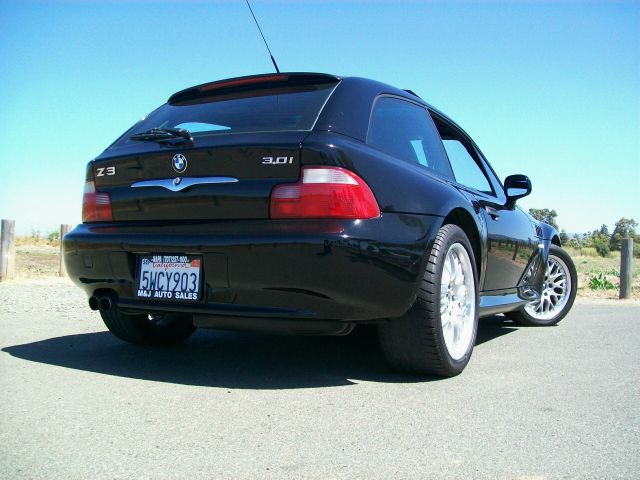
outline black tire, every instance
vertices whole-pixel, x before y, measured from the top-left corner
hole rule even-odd
[[[549,319],[539,319],[532,316],[523,308],[516,311],[505,313],[505,316],[510,319],[515,323],[522,326],[550,326],[555,325],[563,319],[568,314],[571,309],[575,299],[577,291],[577,274],[575,266],[571,258],[567,252],[560,247],[555,245],[551,245],[549,253],[550,257],[555,256],[562,260],[567,267],[571,282],[571,286],[567,303],[562,308],[556,315]]]
[[[182,343],[195,331],[190,315],[166,314],[157,316],[153,321],[146,314],[140,315],[126,315],[116,308],[110,310],[100,312],[102,318],[109,331],[120,339],[133,344],[156,346],[170,346]]]
[[[403,316],[380,325],[378,329],[380,344],[388,363],[395,369],[402,372],[450,377],[460,374],[469,362],[475,342],[477,332],[479,299],[478,290],[478,276],[472,247],[464,231],[456,225],[444,225],[439,231],[430,252],[426,269],[418,292],[416,301],[409,311]],[[450,247],[456,243],[461,244],[468,254],[472,268],[475,302],[471,340],[462,358],[456,359],[450,355],[445,342],[440,312],[440,288],[446,255]]]

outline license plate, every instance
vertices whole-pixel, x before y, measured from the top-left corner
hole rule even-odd
[[[200,297],[200,291],[202,264],[201,257],[185,255],[161,255],[139,256],[139,265],[136,296],[143,299],[182,302],[198,301]]]

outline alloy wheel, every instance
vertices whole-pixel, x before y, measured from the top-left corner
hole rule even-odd
[[[525,306],[525,311],[532,317],[538,320],[551,320],[561,313],[566,305],[569,299],[572,286],[568,267],[562,259],[554,255],[550,255],[547,262],[542,292],[539,300],[532,301]]]
[[[454,360],[460,360],[468,351],[473,338],[476,303],[473,271],[469,255],[463,245],[459,243],[453,243],[447,252],[442,273],[440,295],[440,316],[445,344],[449,354]]]

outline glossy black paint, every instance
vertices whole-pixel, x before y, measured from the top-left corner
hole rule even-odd
[[[484,277],[481,281],[482,297],[491,297],[491,301],[481,298],[481,314],[494,314],[497,307],[496,302],[503,304],[499,311],[508,311],[516,308],[534,298],[543,279],[544,271],[541,267],[546,263],[547,252],[536,229],[536,221],[515,206],[515,198],[509,198],[496,174],[478,147],[468,134],[441,112],[432,109],[431,113],[439,122],[443,122],[462,137],[477,157],[478,165],[484,172],[492,188],[493,193],[481,192],[458,184],[457,187],[463,190],[466,196],[473,204],[479,207],[475,210],[482,216],[486,238],[483,243],[485,261],[482,266]],[[527,186],[526,193],[519,192],[518,199],[527,195],[531,192],[531,184],[527,176],[521,175],[509,176],[517,187]],[[515,291],[520,299],[519,303],[508,299]],[[489,301],[492,306],[485,309],[483,300]],[[531,275],[524,277],[530,271]]]
[[[177,311],[217,315],[362,320],[399,316],[411,306],[423,267],[423,255],[440,222],[437,216],[384,213],[380,218],[367,221],[272,221],[268,220],[171,223],[116,223],[108,226],[81,224],[64,238],[64,255],[69,274],[89,295],[109,290],[115,291],[119,298],[119,306],[130,309],[142,308],[146,311]],[[134,298],[134,286],[137,256],[144,253],[182,253],[203,255],[204,261],[205,300],[199,303],[179,305],[141,301]]]
[[[425,267],[425,260],[439,228],[445,223],[456,223],[464,229],[472,243],[478,267],[481,294],[480,313],[486,315],[517,309],[539,292],[550,242],[559,242],[557,232],[513,206],[497,176],[475,144],[452,120],[411,93],[374,81],[358,78],[344,78],[338,83],[311,131],[209,136],[195,139],[193,146],[139,142],[106,151],[88,165],[87,178],[96,180],[97,188],[112,195],[114,224],[81,224],[64,238],[64,257],[70,277],[90,295],[111,292],[116,294],[119,308],[133,312],[181,311],[197,315],[202,325],[233,325],[233,318],[363,321],[402,316],[412,304]],[[460,131],[472,143],[495,193],[490,195],[478,192],[418,166],[406,163],[365,143],[373,102],[382,95],[393,96],[421,105],[430,115]],[[275,184],[296,181],[303,165],[333,165],[350,169],[363,178],[373,191],[382,213],[379,219],[350,221],[308,220],[269,221],[269,194]],[[188,305],[140,301],[133,296],[137,255],[152,253],[182,253],[203,255],[205,292],[203,302]],[[171,167],[171,158],[180,152],[189,158],[189,176],[231,176],[240,180],[234,184],[197,186],[178,193],[158,188],[134,189],[130,184],[147,179],[168,179],[179,176]],[[260,157],[286,155],[294,158],[291,164],[277,171],[260,164]],[[116,176],[97,177],[97,168],[116,166]]]
[[[300,176],[300,145],[308,132],[286,132],[278,134],[233,135],[231,139],[220,135],[213,146],[187,149],[183,146],[169,149],[141,142],[152,149],[153,153],[137,153],[140,145],[106,152],[93,162],[89,174],[96,182],[97,189],[111,195],[114,221],[185,220],[218,219],[268,219],[269,198],[272,189],[276,184],[296,181]],[[219,176],[236,178],[240,182],[233,184],[201,185],[183,191],[178,194],[162,188],[130,188],[135,182],[153,179],[172,179],[185,176],[193,177]],[[172,168],[172,159],[175,154],[188,152],[188,169],[184,174],[178,173]],[[292,162],[274,168],[262,165],[259,160],[269,156],[287,156]],[[97,176],[98,169],[115,168],[115,176]],[[198,145],[206,143],[199,139]]]

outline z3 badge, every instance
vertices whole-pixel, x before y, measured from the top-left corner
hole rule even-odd
[[[116,171],[116,170],[115,166],[110,166],[108,167],[97,167],[96,170],[96,176],[100,177],[103,176],[111,176],[115,175]]]

